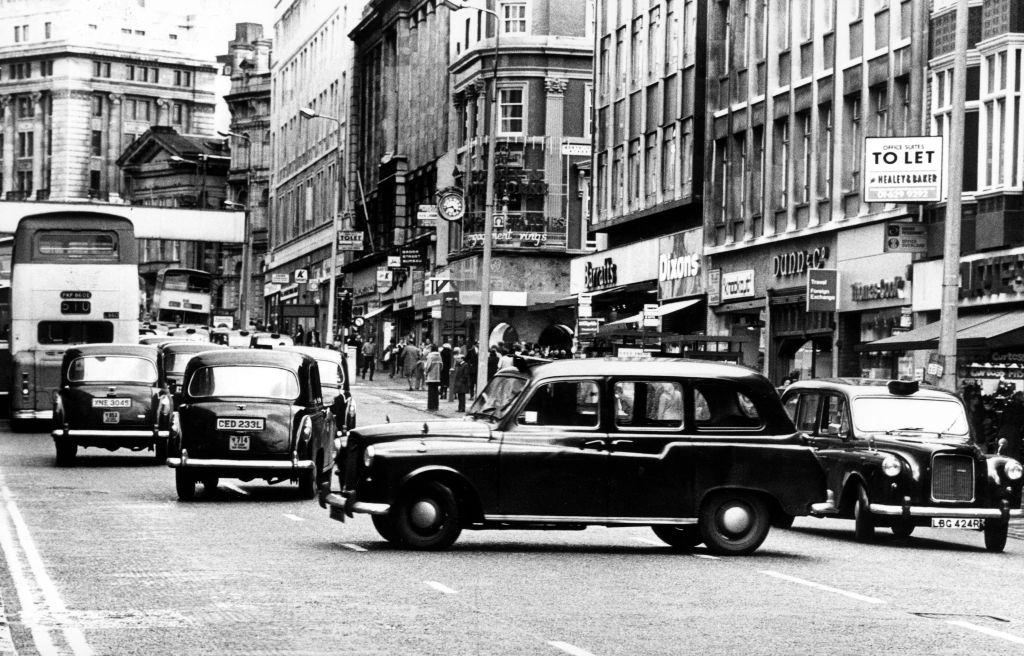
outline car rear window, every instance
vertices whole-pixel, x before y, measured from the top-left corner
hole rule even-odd
[[[293,371],[276,367],[232,365],[202,367],[195,371],[188,384],[188,392],[190,396],[198,398],[207,397],[236,397],[294,399],[299,395],[299,383]]]
[[[755,403],[744,392],[732,385],[726,383],[702,381],[694,384],[693,389],[694,424],[700,430],[754,430],[764,425]]]
[[[70,363],[68,371],[68,380],[72,382],[129,382],[149,384],[155,383],[157,379],[157,371],[153,362],[144,358],[125,356],[87,356],[76,358]]]
[[[167,373],[180,375],[183,374],[189,361],[195,357],[198,353],[175,353],[167,355],[164,361]]]

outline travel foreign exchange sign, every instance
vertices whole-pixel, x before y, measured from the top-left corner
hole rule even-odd
[[[808,274],[806,296],[806,312],[835,312],[837,308],[838,288],[838,272],[834,269],[809,269]]]
[[[874,137],[865,139],[864,176],[864,197],[866,202],[881,202],[902,203],[933,202],[941,200],[943,164],[942,152],[943,146],[942,137],[917,137]]]

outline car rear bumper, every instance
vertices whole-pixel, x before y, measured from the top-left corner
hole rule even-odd
[[[313,460],[298,459],[295,455],[289,460],[279,459],[241,460],[214,458],[193,458],[188,456],[187,451],[183,450],[181,457],[169,457],[166,462],[169,467],[191,469],[273,472],[279,472],[283,474],[305,470],[314,470],[316,465]]]
[[[929,506],[892,505],[876,504],[872,503],[869,507],[870,513],[887,516],[932,517],[973,518],[987,518],[996,519],[1005,517],[1010,519],[1024,517],[1024,510],[1020,509],[1000,508],[948,508]]]
[[[55,438],[70,439],[80,439],[84,438],[97,439],[108,438],[112,440],[129,438],[148,439],[167,439],[171,433],[167,430],[111,430],[89,429],[56,429],[51,431],[51,436]]]
[[[47,410],[19,409],[12,412],[12,418],[18,420],[53,420],[53,410]]]

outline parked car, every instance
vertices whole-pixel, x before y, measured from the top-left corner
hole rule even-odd
[[[249,330],[233,329],[226,329],[220,328],[211,332],[210,340],[211,342],[228,346],[235,348],[250,348],[252,340],[252,334]]]
[[[181,395],[181,385],[187,364],[196,354],[206,351],[227,348],[218,344],[195,341],[173,341],[159,344],[158,349],[162,375],[162,385],[171,396],[175,407],[179,404]]]
[[[350,370],[345,352],[316,347],[296,346],[280,346],[276,350],[299,353],[310,356],[317,362],[325,403],[330,404],[335,420],[337,430],[345,434],[356,426],[356,405],[350,391],[349,376]]]
[[[648,525],[670,546],[687,549],[703,542],[712,552],[729,555],[751,553],[763,542],[775,517],[809,514],[813,505],[826,502],[824,473],[811,448],[805,448],[767,379],[752,370],[734,365],[674,359],[639,361],[608,359],[562,360],[536,365],[520,358],[516,367],[500,370],[474,402],[466,420],[391,424],[354,428],[336,461],[341,493],[321,488],[320,501],[340,522],[356,513],[369,513],[382,538],[413,549],[436,549],[450,546],[464,529],[581,529],[589,525],[620,526]]]
[[[997,552],[1004,550],[1010,518],[1021,517],[1022,464],[1011,458],[987,454],[973,442],[963,404],[955,395],[911,381],[885,381],[866,379],[817,379],[792,383],[781,397],[786,410],[826,468],[829,489],[836,503],[821,514],[853,519],[855,537],[863,542],[873,538],[876,527],[889,527],[897,537],[908,538],[916,527],[982,530],[986,549]]]
[[[290,336],[277,333],[265,332],[257,332],[251,334],[250,341],[250,348],[259,349],[272,349],[279,346],[289,346],[293,345],[293,340]]]
[[[79,447],[98,447],[112,451],[122,448],[137,450],[153,448],[157,461],[162,462],[166,459],[172,411],[171,397],[160,385],[161,376],[156,347],[130,344],[98,344],[70,347],[62,359],[60,388],[55,395],[51,435],[55,445],[57,465],[73,465]]]
[[[161,344],[181,341],[181,338],[170,337],[165,334],[161,335],[140,335],[139,342],[140,345],[157,346]]]
[[[335,425],[331,410],[323,401],[318,365],[313,358],[299,353],[222,349],[195,354],[186,367],[180,405],[174,415],[172,455],[166,462],[175,472],[177,493],[180,500],[194,499],[198,481],[208,490],[214,489],[222,476],[244,480],[264,479],[271,484],[286,481],[297,481],[301,496],[312,499],[320,482],[328,478],[332,462]]]
[[[175,339],[180,340],[203,342],[210,343],[210,334],[207,328],[199,326],[178,326],[167,331],[167,335]]]

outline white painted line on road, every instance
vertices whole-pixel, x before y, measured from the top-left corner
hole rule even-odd
[[[236,485],[232,483],[221,483],[221,486],[243,496],[249,496],[249,493]]]
[[[296,515],[289,513],[283,513],[283,516],[293,521],[300,522],[305,521],[305,519]]]
[[[721,557],[705,554],[690,554],[697,558],[705,559],[710,560],[721,560]]]
[[[426,584],[436,590],[445,594],[458,594],[455,590],[441,583],[434,581],[425,581]]]
[[[360,552],[366,552],[367,549],[358,545],[353,544],[349,543],[343,543],[342,546],[353,551]]]
[[[35,583],[42,594],[47,609],[53,616],[67,618],[68,610],[55,585],[47,572],[42,558],[8,487],[5,485],[0,488],[5,505],[6,514],[14,526],[18,542],[30,569]],[[76,656],[91,656],[94,652],[88,644],[82,631],[66,619],[67,623],[62,630],[66,642]]]
[[[581,648],[575,646],[571,644],[560,641],[548,641],[549,645],[573,656],[594,656],[592,653]]]
[[[946,620],[949,624],[957,626],[982,633],[992,637],[1001,639],[1018,644],[1024,645],[1024,637],[1018,636],[968,622],[960,620]]]
[[[846,596],[850,598],[868,603],[882,604],[887,603],[883,600],[862,595],[830,586],[768,570],[761,570],[760,573],[813,588]]]
[[[30,629],[34,643],[41,656],[50,656],[58,653],[50,637],[47,627],[40,624],[40,614],[35,599],[37,588],[29,581],[22,564],[21,555],[16,548],[16,544],[10,529],[7,515],[0,506],[0,543],[19,598],[21,603],[21,621]]]

